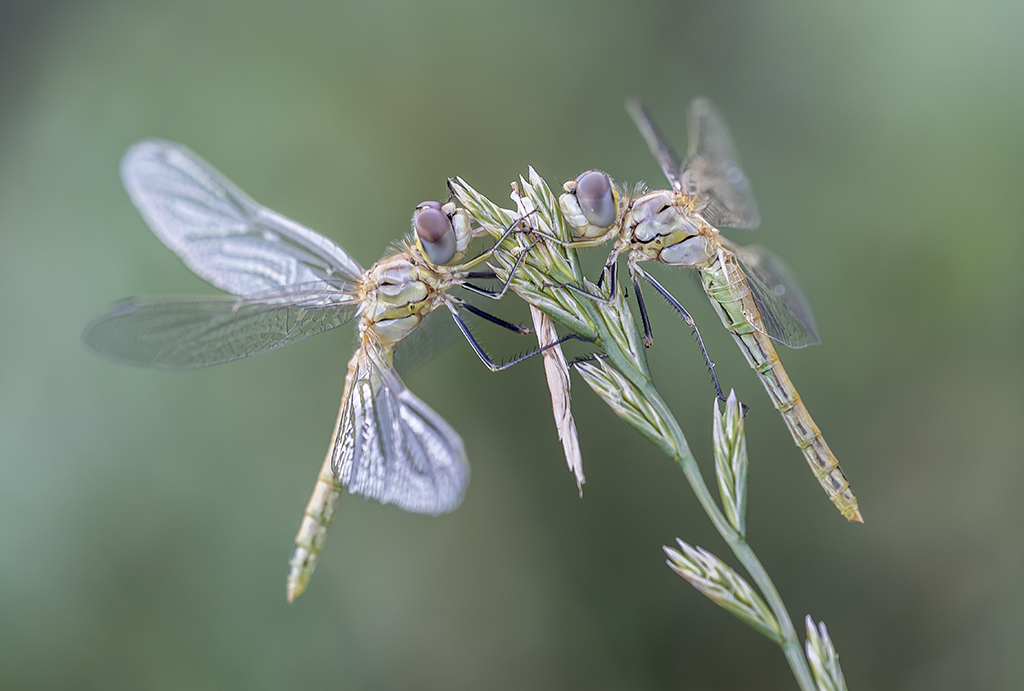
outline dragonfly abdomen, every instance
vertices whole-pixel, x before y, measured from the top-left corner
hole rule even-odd
[[[303,593],[308,584],[326,540],[327,532],[332,521],[343,490],[333,472],[331,455],[329,453],[319,474],[312,494],[295,539],[295,545],[289,563],[289,573],[287,579],[287,596],[289,603]]]
[[[749,334],[733,336],[745,351],[749,352],[745,346],[748,340],[759,341],[759,351],[769,350],[773,356],[763,367],[755,367],[758,376],[772,400],[774,406],[781,414],[797,446],[803,453],[815,476],[834,505],[848,520],[862,522],[855,497],[837,459],[829,448],[788,376],[769,338],[755,331]]]
[[[702,284],[720,318],[739,346],[750,366],[755,371],[769,395],[775,408],[780,412],[797,446],[803,453],[815,476],[834,505],[848,520],[862,522],[855,497],[837,459],[828,447],[787,374],[769,337],[764,334],[760,316],[745,278],[731,259],[720,255],[701,271]]]
[[[779,409],[797,445],[803,452],[808,463],[820,483],[837,509],[849,520],[862,522],[855,497],[837,459],[829,448],[802,401],[798,396],[793,405],[785,410]]]
[[[342,402],[332,437],[332,441],[303,516],[289,563],[289,572],[286,586],[287,598],[290,603],[305,591],[325,543],[328,530],[333,520],[343,489],[333,469],[333,455],[334,443],[339,433],[344,405],[357,370],[360,353],[358,349],[349,362]]]

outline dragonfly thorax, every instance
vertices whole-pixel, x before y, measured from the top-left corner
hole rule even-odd
[[[442,276],[415,261],[409,253],[402,253],[378,262],[367,272],[362,288],[364,309],[361,324],[361,331],[372,331],[381,345],[395,344],[409,334],[429,312],[433,310],[441,299]]]
[[[695,266],[708,262],[714,254],[714,249],[705,232],[705,225],[696,217],[689,214],[678,193],[663,190],[645,194],[634,201],[624,219],[624,231],[632,250],[648,260],[657,260],[670,265]]]

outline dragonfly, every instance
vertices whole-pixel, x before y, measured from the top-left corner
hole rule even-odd
[[[572,245],[591,246],[615,240],[598,285],[608,284],[609,297],[615,295],[617,258],[626,253],[629,274],[640,311],[646,346],[654,342],[639,279],[643,279],[675,309],[695,333],[721,398],[714,367],[693,320],[680,302],[640,265],[650,261],[695,270],[712,305],[763,384],[829,499],[847,520],[863,522],[856,500],[846,477],[784,369],[772,341],[797,349],[821,343],[810,305],[788,267],[777,255],[762,247],[737,245],[720,235],[721,228],[756,229],[761,223],[749,180],[742,170],[729,132],[716,108],[707,99],[699,98],[691,102],[688,114],[689,145],[686,160],[681,160],[640,101],[630,98],[626,107],[669,182],[672,189],[651,191],[616,186],[604,171],[591,170],[566,183],[558,204],[577,237]]]
[[[152,231],[191,271],[227,294],[208,296],[164,296],[133,298],[113,304],[86,327],[83,340],[95,352],[118,363],[167,370],[190,370],[257,355],[358,320],[358,346],[348,365],[341,405],[328,450],[296,538],[286,585],[289,602],[306,590],[343,491],[416,513],[436,515],[452,511],[461,503],[469,480],[469,466],[462,438],[441,416],[406,388],[394,368],[394,350],[432,311],[445,307],[478,356],[494,372],[562,343],[557,341],[500,365],[494,362],[475,339],[459,312],[466,311],[519,334],[532,332],[495,316],[448,292],[456,286],[496,300],[504,295],[510,282],[493,291],[469,282],[473,279],[495,279],[493,272],[470,270],[498,251],[514,227],[491,248],[467,262],[469,245],[477,234],[467,213],[450,203],[427,201],[415,207],[411,233],[384,258],[366,270],[335,242],[255,202],[203,159],[181,145],[165,140],[145,140],[131,147],[122,160],[121,174],[127,193]],[[517,246],[514,264],[518,266],[530,249]]]

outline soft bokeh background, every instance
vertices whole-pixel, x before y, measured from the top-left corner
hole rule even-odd
[[[539,361],[494,376],[457,342],[406,382],[464,435],[475,473],[465,504],[450,516],[432,520],[359,500],[344,501],[310,591],[291,607],[284,600],[286,560],[334,421],[352,341],[351,327],[259,358],[174,376],[113,366],[86,353],[79,332],[93,313],[128,294],[208,292],[146,229],[118,183],[118,158],[138,138],[161,134],[187,143],[264,203],[326,234],[368,266],[406,229],[415,202],[445,196],[445,176],[460,174],[497,200],[531,163],[554,184],[597,166],[619,179],[661,181],[659,172],[620,104],[628,93],[644,98],[682,150],[688,99],[707,94],[725,113],[760,202],[764,223],[756,238],[790,260],[815,307],[824,345],[781,356],[856,487],[867,524],[847,525],[824,499],[762,389],[691,280],[659,270],[701,324],[723,381],[750,403],[751,538],[798,622],[808,612],[829,624],[852,689],[1011,689],[1024,675],[1022,269],[1024,258],[1024,5],[1014,2],[704,3],[390,2],[45,2],[0,3],[0,687],[28,689],[530,688],[657,689],[795,688],[778,650],[705,600],[664,566],[660,547],[678,536],[726,555],[675,467],[618,419],[577,379],[575,403],[589,483],[580,501],[555,438]],[[691,337],[662,304],[656,304],[652,367],[705,468],[709,468],[711,391]],[[479,329],[490,350],[505,357],[529,346],[509,334]],[[523,321],[527,312],[512,299],[504,309]]]

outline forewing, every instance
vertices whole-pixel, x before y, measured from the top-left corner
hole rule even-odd
[[[184,370],[200,368],[244,358],[281,347],[344,324],[357,314],[360,305],[348,284],[317,282],[264,293],[256,297],[244,299],[230,296],[151,297],[133,298],[116,303],[89,324],[83,335],[86,344],[100,355],[123,364],[167,370]]]
[[[728,130],[716,108],[705,98],[696,98],[690,105],[688,121],[689,141],[688,155],[680,173],[681,191],[697,199],[706,205],[701,213],[706,221],[717,228],[755,229],[760,225],[760,219],[749,181],[741,167]]]
[[[654,121],[649,112],[639,99],[635,97],[629,97],[626,102],[626,108],[652,153],[658,161],[661,168],[673,189],[679,190],[681,185],[680,173],[681,167],[680,159],[666,139]]]
[[[723,243],[736,255],[764,324],[765,335],[794,349],[819,344],[820,340],[810,304],[789,268],[779,256],[761,246],[739,247],[731,243]]]
[[[125,155],[121,164],[122,179],[128,194],[153,232],[196,274],[216,287],[233,294],[248,296],[284,286],[323,280],[346,279],[359,282],[364,272],[357,262],[331,240],[258,204],[202,159],[181,145],[165,140],[145,140],[134,145]]]
[[[436,515],[454,510],[462,501],[469,479],[469,466],[462,440],[452,427],[404,386],[395,373],[364,347],[355,376],[349,387],[342,411],[339,433],[332,452],[332,462],[335,473],[348,491],[385,504],[393,504],[409,512]]]

